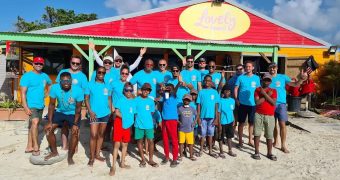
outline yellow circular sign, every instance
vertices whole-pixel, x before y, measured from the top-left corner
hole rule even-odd
[[[236,7],[232,6],[228,4],[216,4],[209,2],[199,4],[189,7],[182,12],[179,19],[180,24],[183,29],[187,32],[192,35],[203,39],[216,40],[225,40],[234,38],[239,36],[247,32],[250,26],[250,19],[246,13],[240,9]]]

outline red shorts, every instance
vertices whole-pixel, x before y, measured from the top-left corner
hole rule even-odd
[[[113,141],[116,142],[121,142],[126,143],[130,142],[131,135],[130,130],[130,128],[126,129],[123,129],[122,124],[122,119],[120,117],[116,117],[113,124]]]

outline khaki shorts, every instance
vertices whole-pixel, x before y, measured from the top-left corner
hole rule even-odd
[[[261,136],[262,131],[264,128],[264,135],[266,139],[273,139],[273,133],[275,125],[275,121],[274,116],[270,116],[261,114],[255,113],[254,134],[254,136]]]
[[[39,122],[43,121],[42,120],[43,109],[40,109],[32,108],[30,109],[32,113],[29,117],[29,128],[31,127],[31,123],[33,119],[39,119]]]

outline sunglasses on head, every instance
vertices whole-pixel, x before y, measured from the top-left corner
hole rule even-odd
[[[34,65],[38,65],[43,66],[45,64],[41,63],[34,63]]]
[[[104,71],[97,71],[97,74],[106,74],[106,72]]]
[[[118,59],[114,61],[117,62],[121,63],[123,61],[121,59]]]
[[[63,84],[71,84],[72,80],[70,79],[66,80],[60,80],[60,83]]]
[[[71,62],[72,65],[76,65],[79,66],[81,64],[76,62]]]
[[[124,89],[124,92],[133,92],[133,89],[127,88],[129,89]]]
[[[166,64],[159,64],[159,66],[166,66]]]
[[[104,61],[104,64],[108,64],[111,65],[113,63],[110,61]]]

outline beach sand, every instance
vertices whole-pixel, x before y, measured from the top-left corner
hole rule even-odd
[[[310,119],[295,118],[291,117],[290,122],[299,126],[311,132],[311,133],[288,126],[288,147],[291,153],[285,154],[274,147],[273,152],[278,158],[278,162],[273,162],[265,157],[266,152],[265,139],[261,137],[260,151],[262,155],[259,161],[252,159],[251,155],[254,151],[254,149],[246,145],[243,150],[233,149],[237,155],[236,159],[229,156],[224,159],[215,159],[205,154],[196,161],[193,162],[186,158],[175,168],[170,168],[169,164],[155,168],[148,166],[145,168],[138,168],[139,158],[135,146],[130,147],[132,150],[131,155],[127,157],[127,163],[133,167],[130,169],[120,169],[117,163],[117,167],[115,179],[222,179],[314,179],[332,179],[336,180],[340,179],[340,121],[320,116]],[[87,165],[88,160],[89,130],[88,126],[82,125],[81,130],[81,140],[79,143],[79,152],[75,154],[74,159],[76,164],[72,166],[68,166],[66,160],[52,165],[42,166],[32,165],[29,161],[30,154],[24,154],[27,138],[23,129],[25,122],[10,122],[0,121],[0,179],[63,179],[67,178],[78,179],[88,179],[92,178],[101,179],[113,179],[108,174],[110,169],[112,156],[107,152],[103,154],[107,157],[107,162],[100,162],[96,161],[93,168],[89,168]],[[161,151],[154,156],[155,161],[160,163],[163,157],[163,150],[160,143],[157,148]],[[47,142],[45,137],[42,138],[41,149],[47,148]],[[223,151],[227,151],[226,145]],[[245,142],[249,139],[245,138]]]

